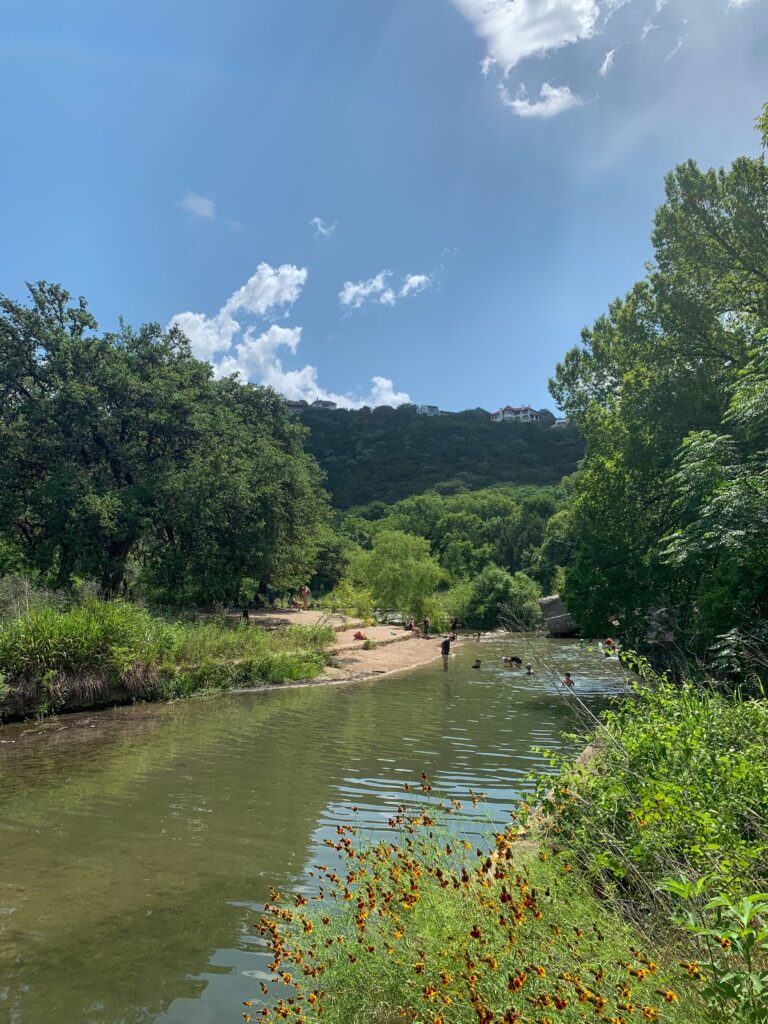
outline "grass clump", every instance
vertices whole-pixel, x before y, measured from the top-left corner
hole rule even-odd
[[[221,618],[202,623],[168,622],[131,603],[90,598],[69,608],[42,606],[0,624],[0,677],[4,682],[3,713],[16,715],[42,708],[46,711],[130,699],[162,699],[188,695],[203,690],[274,684],[317,676],[328,662],[324,651],[335,635],[331,629],[294,626],[270,631]]]
[[[448,808],[428,802],[411,814],[402,809],[391,822],[398,833],[392,841],[367,845],[358,841],[354,827],[338,827],[338,841],[327,840],[344,867],[319,866],[321,891],[312,909],[303,895],[287,901],[273,894],[258,927],[272,950],[272,986],[264,986],[268,1004],[258,1019],[275,1024],[286,1019],[333,1024],[398,1024],[403,1020],[421,1024],[550,1024],[600,1020],[612,1024],[629,1024],[633,1021],[664,1021],[688,1024],[702,1020],[691,978],[679,979],[679,968],[662,966],[661,957],[620,918],[601,905],[564,856],[554,856],[520,842],[512,829],[495,836],[490,855],[439,823]]]

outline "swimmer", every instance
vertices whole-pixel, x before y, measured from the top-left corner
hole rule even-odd
[[[562,685],[567,686],[565,687],[573,688],[574,684],[574,681],[572,677],[570,672],[566,672],[562,681]]]
[[[510,656],[505,656],[503,659],[504,664],[513,665],[517,667],[521,667],[523,663],[521,658],[517,656],[514,655]]]
[[[477,658],[471,667],[476,670],[481,668],[481,659]]]
[[[533,675],[533,667],[530,663],[526,665],[526,675],[530,676]]]

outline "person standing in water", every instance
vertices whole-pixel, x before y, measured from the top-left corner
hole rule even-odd
[[[448,660],[450,653],[451,641],[449,637],[447,637],[441,641],[440,649],[443,663],[444,672],[448,672]]]
[[[572,689],[574,685],[574,681],[572,677],[570,672],[566,672],[562,681],[562,685]]]

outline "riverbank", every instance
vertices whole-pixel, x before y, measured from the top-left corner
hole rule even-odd
[[[404,629],[383,625],[368,627],[358,620],[313,610],[265,610],[250,614],[249,622],[243,622],[239,613],[204,618],[195,623],[170,623],[152,616],[144,609],[115,602],[94,602],[62,612],[48,608],[5,626],[0,633],[0,723],[59,713],[95,711],[124,704],[173,700],[211,691],[242,692],[270,687],[302,686],[376,678],[416,668],[439,658],[439,636],[418,639]]]

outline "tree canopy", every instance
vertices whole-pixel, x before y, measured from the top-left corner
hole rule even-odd
[[[272,586],[295,585],[310,574],[327,505],[319,468],[303,447],[305,430],[289,416],[285,403],[275,392],[231,379],[215,380],[210,366],[193,358],[187,340],[176,329],[165,334],[156,323],[102,334],[83,298],[75,303],[63,288],[43,282],[30,287],[31,303],[27,306],[0,296],[0,537],[0,558],[40,571],[60,585],[76,575],[98,579],[108,594],[136,585],[154,599],[177,603],[235,600],[244,576]]]
[[[629,636],[643,636],[649,620],[662,618],[690,655],[703,656],[722,635],[735,629],[748,634],[760,629],[768,613],[768,545],[766,529],[768,422],[768,172],[763,157],[739,157],[728,169],[703,171],[690,160],[666,176],[664,204],[657,210],[652,237],[655,257],[647,275],[624,299],[616,299],[559,365],[549,387],[557,402],[578,425],[588,448],[571,504],[549,523],[543,545],[555,545],[568,560],[567,593],[568,605],[588,631],[601,633],[615,617]]]

